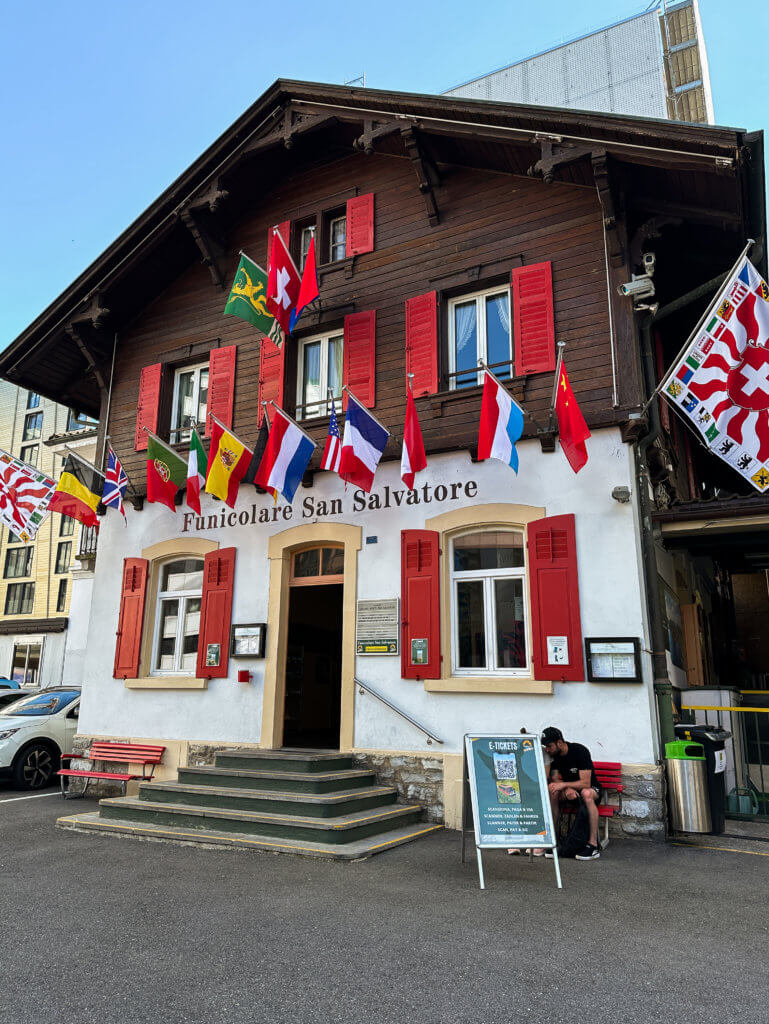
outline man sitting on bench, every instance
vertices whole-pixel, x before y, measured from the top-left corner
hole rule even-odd
[[[598,805],[601,795],[601,785],[597,778],[590,751],[583,745],[575,742],[566,742],[561,731],[553,726],[543,730],[541,740],[544,751],[552,758],[548,768],[549,792],[554,824],[557,828],[562,802],[582,800],[588,813],[590,830],[588,843],[582,851],[576,854],[576,860],[589,860],[600,858],[600,847],[598,841]]]

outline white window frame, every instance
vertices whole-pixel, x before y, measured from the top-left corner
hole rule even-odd
[[[40,652],[38,662],[38,686],[41,677],[41,673],[43,665],[43,658],[45,647],[45,636],[15,636],[11,648],[11,664],[6,678],[12,679],[13,667],[15,651],[17,647],[27,647],[25,660],[23,687],[27,685],[27,678],[29,671],[29,648],[32,646],[40,646]]]
[[[180,396],[180,383],[181,375],[194,372],[193,382],[192,403],[194,409],[198,409],[200,390],[200,371],[209,370],[209,392],[210,390],[210,361],[207,361],[177,368],[174,373],[174,382],[172,404],[172,423],[169,441],[173,444],[183,443],[189,440],[191,433],[189,429],[180,427],[181,411],[179,404]],[[198,425],[205,428],[205,416],[204,422]]]
[[[517,677],[528,678],[531,673],[531,640],[529,622],[528,591],[528,577],[526,559],[526,534],[518,528],[496,527],[471,527],[452,537],[450,541],[450,611],[452,674],[456,676],[479,677]],[[494,599],[494,582],[498,579],[520,579],[522,583],[524,638],[526,654],[526,663],[522,668],[499,667],[488,667],[495,664],[497,659],[496,642],[496,603]],[[468,534],[501,532],[518,534],[522,540],[523,566],[503,569],[458,571],[454,569],[454,543]],[[475,668],[459,666],[459,645],[457,583],[462,582],[477,582],[483,582],[484,612],[484,625],[486,644],[486,668]]]
[[[482,359],[487,363],[487,340],[485,306],[485,299],[504,294],[507,300],[509,330],[511,377],[514,376],[514,352],[512,330],[510,287],[500,286],[450,298],[448,305],[448,326],[449,344],[448,361],[450,374],[455,374],[457,370],[456,361],[456,348],[455,307],[476,300],[477,343],[476,360]],[[458,390],[457,376],[449,376],[449,390]],[[482,371],[478,370],[475,383],[479,385],[483,383]],[[461,373],[472,373],[469,369]],[[465,388],[472,385],[464,384]]]
[[[193,560],[201,562],[201,574],[204,569],[204,559],[196,557],[177,555],[160,564],[158,568],[158,591],[156,595],[151,666],[150,676],[174,676],[189,677],[190,671],[181,667],[181,659],[183,655],[183,628],[185,616],[186,602],[190,598],[200,600],[202,613],[202,584],[200,591],[193,590],[175,591],[160,591],[160,587],[164,568],[176,561]],[[157,667],[159,659],[161,615],[163,601],[178,600],[179,604],[177,615],[177,627],[174,660],[175,668],[170,670]]]
[[[329,344],[330,339],[340,338],[342,342],[342,361],[344,357],[344,335],[342,330],[335,330],[303,339],[298,343],[298,348],[296,404],[297,420],[311,419],[330,414],[330,408],[327,401],[328,396]],[[321,342],[320,357],[320,378],[325,398],[318,401],[316,405],[322,406],[321,411],[307,415],[306,410],[302,407],[304,379],[304,352],[305,346]],[[340,402],[342,397],[340,389],[340,394],[333,397]]]
[[[329,263],[340,262],[346,258],[347,228],[347,215],[344,213],[329,219],[329,232],[328,236],[329,244]],[[334,256],[334,246],[343,244],[340,242],[334,244],[334,225],[342,221],[345,221],[345,237],[344,244],[345,248],[343,254],[337,257]]]

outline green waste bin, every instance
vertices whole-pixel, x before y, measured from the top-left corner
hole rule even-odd
[[[683,832],[706,833],[711,832],[711,819],[707,781],[706,760],[705,750],[703,744],[686,740],[676,740],[665,744],[666,765],[668,784],[668,796],[672,830]]]

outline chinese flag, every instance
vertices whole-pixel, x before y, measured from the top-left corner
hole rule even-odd
[[[585,442],[591,435],[577,402],[570,385],[564,361],[562,360],[555,405],[561,448],[575,474],[586,464],[588,457]]]

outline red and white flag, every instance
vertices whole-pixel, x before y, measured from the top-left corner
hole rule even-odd
[[[586,441],[591,435],[572,390],[564,362],[562,360],[556,396],[555,409],[558,425],[560,446],[573,471],[577,474],[588,461]]]
[[[280,325],[287,337],[290,333],[291,315],[297,304],[301,285],[301,277],[291,257],[287,247],[278,230],[273,231],[268,273],[266,304],[269,311]]]
[[[401,463],[401,477],[409,490],[413,490],[415,474],[425,469],[427,464],[421,431],[416,408],[411,390],[409,387],[407,398],[407,403]]]

